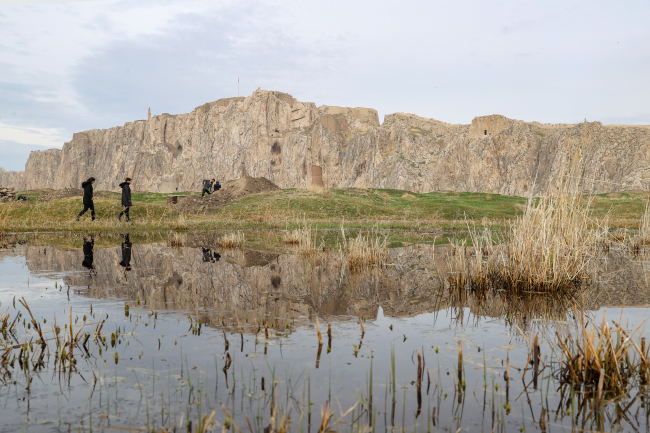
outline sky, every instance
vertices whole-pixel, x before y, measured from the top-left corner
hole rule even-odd
[[[299,100],[328,105],[376,108],[381,120],[386,113],[407,112],[452,123],[470,123],[475,116],[497,114],[521,120],[560,123],[598,120],[606,124],[650,124],[650,3],[646,1],[454,1],[312,0],[308,1],[130,0],[46,1],[0,0],[0,154],[0,167],[21,171],[31,150],[63,146],[78,131],[116,126],[146,117],[149,106],[153,113],[183,114],[207,102],[238,95],[248,96],[258,87],[290,93]]]

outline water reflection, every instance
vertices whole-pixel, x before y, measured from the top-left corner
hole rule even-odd
[[[264,431],[277,404],[284,415],[293,409],[293,431],[311,431],[319,430],[321,407],[339,402],[343,410],[358,405],[345,422],[357,423],[356,430],[429,431],[429,421],[436,429],[497,431],[578,426],[585,428],[626,429],[648,426],[645,387],[597,408],[590,399],[593,389],[564,386],[553,375],[558,369],[558,355],[550,349],[556,343],[540,334],[541,354],[532,356],[540,365],[531,364],[529,341],[535,342],[535,323],[573,324],[573,309],[596,309],[608,305],[645,306],[650,298],[640,263],[623,256],[609,255],[598,272],[598,285],[562,299],[531,293],[516,297],[497,291],[476,293],[446,285],[445,248],[418,245],[390,250],[390,266],[350,273],[345,255],[332,252],[309,258],[245,249],[225,251],[198,237],[178,248],[165,242],[143,242],[128,233],[116,239],[88,238],[96,272],[91,275],[79,263],[86,260],[86,241],[66,247],[48,245],[41,240],[1,253],[0,300],[14,318],[18,309],[11,308],[12,298],[24,296],[50,338],[58,327],[76,334],[88,318],[88,351],[82,338],[75,352],[77,362],[61,374],[39,371],[38,379],[30,383],[32,370],[8,367],[0,392],[3,398],[0,416],[12,432],[24,425],[52,431],[86,431],[138,425],[150,430],[184,428],[216,409],[215,430],[222,429],[226,416],[219,411],[223,403],[241,427],[250,419],[254,431]],[[17,337],[8,337],[19,355],[22,342],[36,338],[33,330],[17,321]],[[56,344],[48,339],[47,366],[56,365]],[[72,297],[66,298],[66,285],[71,285]],[[54,399],[61,415],[53,415]],[[318,342],[316,327],[321,327],[322,339]],[[39,359],[30,352],[24,358]]]
[[[131,266],[131,256],[132,244],[130,241],[130,237],[128,233],[122,235],[125,241],[121,245],[122,260],[119,264],[124,268],[125,278],[126,280],[126,272],[131,271],[132,267]]]
[[[596,310],[603,307],[634,306],[647,306],[650,298],[647,278],[639,263],[621,255],[611,254],[603,260],[595,279],[597,283],[574,292],[551,296],[541,293],[525,293],[517,296],[498,290],[480,292],[450,287],[445,278],[447,249],[438,246],[434,252],[429,244],[390,249],[390,266],[350,272],[345,255],[339,252],[324,253],[311,258],[246,249],[219,249],[196,238],[190,246],[172,247],[162,243],[132,244],[129,234],[124,234],[120,247],[94,249],[94,238],[84,239],[82,251],[44,246],[28,245],[25,252],[29,269],[34,272],[63,271],[65,284],[84,289],[83,296],[101,299],[114,297],[133,301],[146,299],[147,307],[158,310],[175,309],[212,312],[202,313],[201,322],[206,325],[222,323],[225,316],[237,315],[262,322],[270,317],[329,316],[352,316],[375,319],[380,306],[386,316],[405,317],[454,308],[460,318],[466,307],[476,320],[482,317],[501,318],[512,324],[526,326],[532,322],[571,320],[574,309]],[[79,259],[93,273],[83,274],[76,272]]]
[[[83,252],[83,257],[82,266],[89,270],[89,277],[92,276],[92,272],[95,268],[94,261],[94,237],[91,235],[89,239],[84,238],[83,241],[84,242],[82,250]]]

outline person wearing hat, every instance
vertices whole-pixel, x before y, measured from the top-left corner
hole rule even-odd
[[[83,202],[84,208],[76,218],[75,220],[79,221],[81,216],[90,208],[91,212],[92,221],[95,221],[95,216],[93,187],[92,185],[95,181],[95,177],[91,177],[81,184],[84,192],[83,197]]]
[[[126,222],[131,222],[129,215],[129,210],[132,205],[130,183],[131,185],[131,178],[127,177],[124,182],[119,185],[122,189],[122,194],[121,203],[124,209],[121,213],[117,215],[117,219],[121,222],[122,215],[126,215]]]

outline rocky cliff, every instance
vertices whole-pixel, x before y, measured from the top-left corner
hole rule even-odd
[[[18,190],[24,189],[24,178],[25,172],[7,171],[0,167],[0,187],[12,187]]]
[[[126,175],[134,178],[134,189],[158,192],[198,190],[202,179],[214,177],[222,181],[243,176],[265,177],[283,188],[323,184],[327,187],[361,187],[392,188],[423,192],[441,190],[474,191],[516,195],[538,194],[551,187],[579,150],[585,158],[584,174],[595,192],[647,189],[650,182],[650,128],[646,126],[605,126],[598,122],[570,125],[519,121],[496,115],[475,118],[470,125],[454,125],[405,113],[387,114],[381,126],[376,111],[371,109],[322,106],[300,101],[285,93],[258,90],[246,98],[228,98],[205,104],[186,114],[176,115],[165,114],[104,130],[93,130],[77,133],[62,149],[31,153],[24,174],[0,171],[0,185],[22,189],[78,187],[83,180],[91,176],[97,178],[96,189],[114,190]]]

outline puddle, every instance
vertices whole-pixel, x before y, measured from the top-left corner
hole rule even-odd
[[[500,292],[481,295],[451,290],[444,277],[444,255],[427,244],[391,249],[389,266],[350,273],[345,255],[330,251],[310,258],[246,249],[217,249],[202,247],[200,239],[180,248],[130,237],[130,257],[123,255],[121,242],[67,245],[37,237],[0,251],[0,314],[23,312],[12,333],[0,342],[0,356],[13,344],[14,363],[0,366],[0,431],[107,431],[111,429],[174,430],[209,431],[226,428],[261,431],[271,423],[279,430],[318,432],[325,406],[334,412],[327,427],[331,430],[467,431],[570,430],[625,431],[647,429],[649,416],[645,385],[637,384],[625,395],[606,397],[605,403],[596,409],[591,389],[559,386],[557,336],[573,336],[582,310],[591,322],[601,323],[603,314],[634,329],[647,317],[650,289],[642,260],[612,254],[603,262],[597,286],[563,298],[535,295],[519,300]],[[54,325],[58,326],[60,342],[70,331],[70,308],[73,334],[82,336],[73,352],[76,364],[58,362]],[[535,334],[541,339],[541,369],[535,386],[529,355]],[[20,299],[24,298],[47,341],[47,349],[19,345],[40,340]],[[645,324],[637,335],[648,337]],[[459,370],[459,341],[462,347],[462,363]],[[21,367],[17,352],[30,368]],[[418,371],[418,354],[422,355],[422,368]],[[318,345],[318,325],[323,343]]]

